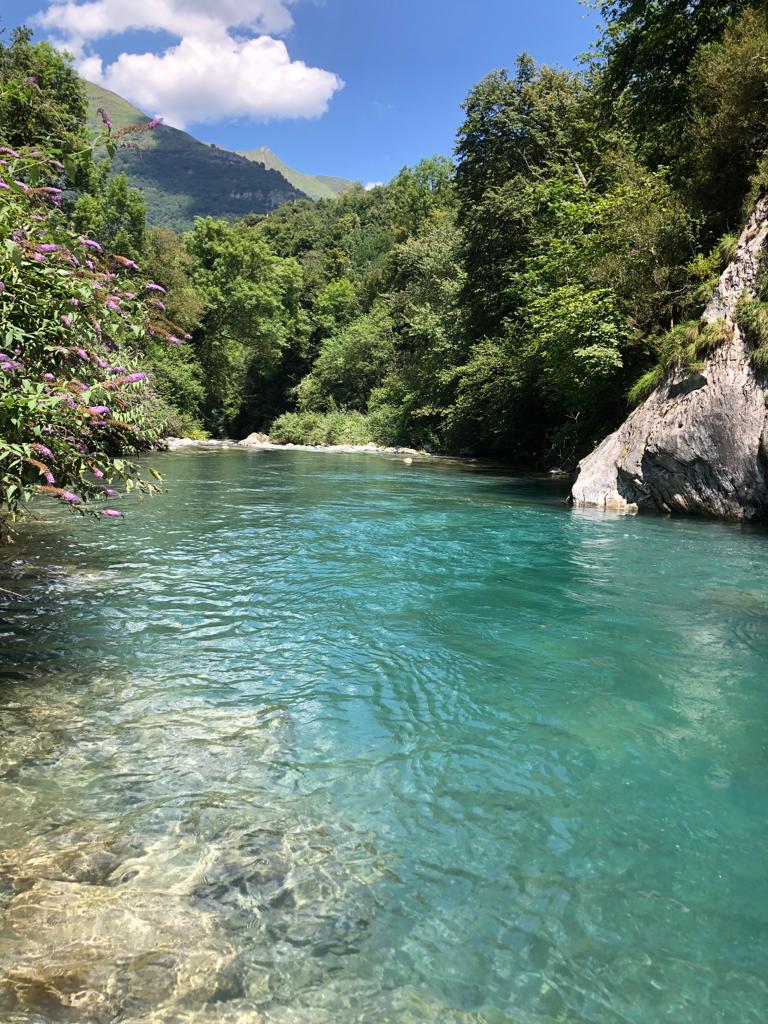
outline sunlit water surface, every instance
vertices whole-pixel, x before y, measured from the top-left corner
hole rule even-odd
[[[146,1022],[186,1024],[763,1024],[768,1016],[768,758],[768,534],[715,524],[570,512],[557,485],[442,464],[406,466],[399,459],[284,453],[187,451],[157,460],[171,481],[167,495],[128,503],[125,522],[97,525],[48,512],[24,534],[0,583],[21,598],[0,594],[0,1019],[11,1024]]]

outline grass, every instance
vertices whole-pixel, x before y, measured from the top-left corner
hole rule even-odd
[[[686,321],[673,328],[661,341],[658,364],[642,376],[629,391],[629,400],[632,405],[636,405],[645,400],[663,381],[670,370],[674,367],[684,367],[690,372],[696,372],[703,367],[703,358],[731,337],[731,330],[723,319],[708,322],[704,321]]]
[[[751,358],[753,363],[760,368],[768,368],[768,303],[764,302],[757,298],[751,299],[745,297],[740,300],[737,309],[737,321],[745,340],[751,351]]]

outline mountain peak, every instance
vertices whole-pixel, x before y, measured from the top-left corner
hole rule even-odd
[[[197,216],[241,217],[251,213],[265,213],[287,202],[302,199],[333,198],[356,185],[351,181],[300,174],[289,167],[267,147],[260,147],[245,154],[240,154],[203,143],[188,133],[164,124],[150,132],[134,136],[138,149],[119,149],[113,162],[115,172],[125,174],[131,185],[142,192],[147,203],[148,219],[151,224],[183,231],[191,229]],[[100,107],[106,110],[116,130],[149,123],[150,117],[119,95],[86,80],[90,124],[95,127],[101,127]]]
[[[313,200],[328,198],[334,198],[356,187],[359,183],[343,178],[309,174],[297,171],[288,165],[268,147],[262,146],[240,153],[250,161],[263,164],[267,168],[277,171],[285,177],[291,184]]]

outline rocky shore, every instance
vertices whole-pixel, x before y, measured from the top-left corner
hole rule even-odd
[[[706,356],[703,366],[695,371],[680,365],[671,368],[659,387],[634,412],[581,463],[572,495],[573,504],[632,512],[645,510],[702,515],[734,521],[762,521],[768,519],[768,379],[765,372],[754,364],[749,346],[739,326],[739,304],[742,298],[755,298],[768,236],[768,197],[756,205],[740,238],[735,252],[701,318],[704,324],[722,323],[727,335],[726,340]]]
[[[389,447],[376,445],[372,442],[364,445],[321,445],[279,444],[271,442],[267,434],[253,433],[241,441],[231,440],[197,440],[186,438],[169,437],[164,440],[169,451],[173,451],[190,448],[230,449],[235,447],[262,450],[286,450],[343,454],[372,454],[398,456],[409,458],[431,459],[442,458],[425,451],[406,447]]]

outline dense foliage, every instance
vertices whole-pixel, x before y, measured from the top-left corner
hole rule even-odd
[[[18,409],[4,423],[3,499],[13,509],[47,471],[81,497],[97,492],[91,473],[125,465],[121,452],[152,444],[168,418],[184,433],[234,435],[267,429],[280,441],[408,444],[453,452],[491,453],[537,466],[571,466],[678,362],[694,367],[724,333],[718,325],[703,329],[698,318],[730,254],[746,209],[768,186],[768,13],[762,3],[605,0],[603,35],[579,73],[540,66],[524,54],[511,72],[495,70],[470,91],[453,161],[438,156],[402,171],[390,184],[367,191],[358,187],[337,198],[289,203],[265,216],[256,212],[236,222],[205,217],[184,235],[146,227],[146,196],[92,161],[85,133],[83,89],[64,59],[22,34],[0,52],[0,141],[22,155],[6,154],[0,198],[5,237],[2,308],[5,339],[0,377],[6,408],[38,403],[34,429],[23,426]],[[741,311],[758,362],[766,362],[765,295]],[[138,127],[118,109],[113,127],[106,109],[100,146],[115,155]],[[81,247],[98,239],[106,255],[88,267]],[[85,404],[108,407],[112,422],[82,413]],[[57,468],[36,457],[33,443],[53,452]],[[37,186],[66,187],[63,193],[42,193]],[[126,373],[108,376],[117,361]]]
[[[44,183],[58,179],[58,166],[33,153],[4,148],[2,164],[0,223],[5,242],[0,254],[3,347],[0,353],[0,504],[13,520],[36,490],[51,494],[67,504],[85,509],[88,501],[112,496],[114,478],[123,478],[129,488],[140,481],[135,467],[125,459],[151,446],[165,431],[165,413],[147,384],[147,376],[137,360],[146,332],[164,329],[148,317],[148,311],[133,289],[143,290],[147,285],[133,282],[136,266],[118,254],[107,256],[95,240],[73,233],[57,208],[62,194],[58,187]],[[117,509],[98,508],[102,516],[119,516]]]

